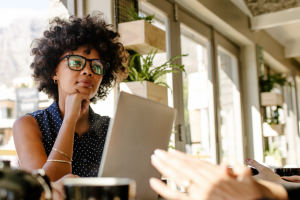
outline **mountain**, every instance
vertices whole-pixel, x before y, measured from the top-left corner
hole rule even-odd
[[[5,85],[9,87],[12,86],[12,82],[14,78],[27,77],[31,75],[32,71],[29,66],[33,59],[30,55],[30,48],[32,41],[36,38],[40,38],[47,24],[47,18],[36,16],[38,17],[25,17],[20,19],[16,19],[8,26],[0,27],[0,86]]]

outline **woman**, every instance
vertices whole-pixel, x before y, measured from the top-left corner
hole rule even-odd
[[[53,182],[68,174],[73,174],[83,177],[90,177],[97,176],[109,121],[109,117],[101,116],[93,112],[89,104],[101,99],[105,99],[118,75],[126,75],[126,68],[121,64],[127,61],[126,54],[123,46],[118,40],[120,35],[112,30],[112,25],[107,24],[100,13],[94,13],[93,15],[82,18],[71,17],[68,21],[57,18],[50,24],[50,28],[44,32],[44,36],[36,40],[31,51],[35,59],[31,65],[38,91],[42,91],[55,100],[51,106],[43,110],[39,110],[21,117],[17,119],[13,126],[13,134],[20,165],[23,170],[30,171],[42,168]]]
[[[279,184],[271,182],[252,178],[250,170],[247,167],[239,166],[234,167],[234,173],[230,172],[226,165],[216,166],[204,161],[191,157],[186,156],[185,154],[178,151],[171,153],[161,150],[156,150],[151,157],[151,163],[155,168],[167,177],[172,178],[177,184],[185,187],[187,194],[169,189],[164,183],[157,179],[153,178],[150,179],[150,186],[160,195],[167,199],[182,199],[189,200],[193,199],[202,200],[218,199],[223,200],[244,200],[267,199],[299,199],[300,193],[300,184],[296,183],[290,183],[277,179],[276,180]],[[257,170],[260,171],[262,167]]]

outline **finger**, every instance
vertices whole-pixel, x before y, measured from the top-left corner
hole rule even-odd
[[[253,167],[259,171],[264,170],[262,169],[268,168],[264,166],[259,163],[255,160],[249,159],[248,158],[245,160],[247,164]]]
[[[82,101],[81,108],[82,113],[85,113],[86,111],[89,107],[90,102],[88,98],[86,101],[86,99]]]
[[[300,182],[300,176],[294,175],[296,176],[284,176],[280,178],[285,179],[289,181],[296,182]]]
[[[182,193],[178,191],[171,190],[171,189],[167,187],[167,185],[158,179],[154,178],[151,178],[149,182],[152,189],[164,198],[167,199],[172,199],[177,200],[184,199],[182,200],[189,199],[187,195],[187,194]]]
[[[194,163],[195,166],[195,162],[203,171],[203,169],[214,172],[217,169],[219,169],[219,167],[208,162],[201,160],[200,159],[188,156],[184,153],[177,150],[174,150],[171,154],[171,155],[175,155],[174,156],[182,159],[188,162],[190,162]]]
[[[221,171],[225,174],[231,177],[236,178],[237,176],[234,171],[234,169],[229,167],[227,162],[222,162],[220,166],[221,166]]]
[[[167,152],[163,150],[157,149],[156,151],[155,149],[155,154],[159,157],[161,157],[161,160],[171,167],[175,168],[179,171],[183,171],[182,173],[191,178],[195,178],[194,177],[190,177],[190,172],[199,176],[208,180],[213,181],[216,174],[220,174],[221,172],[219,167],[205,161],[191,157],[190,157],[183,153],[178,151],[175,151],[171,153],[167,153]],[[181,170],[184,169],[186,170]]]
[[[175,167],[170,166],[164,162],[159,159],[156,155],[152,155],[151,158],[151,164],[162,174],[167,177],[169,177],[173,179],[176,184],[181,185],[186,178],[185,177],[182,173],[182,172],[175,169],[173,168]],[[185,169],[186,170],[181,170],[183,171],[187,170]]]
[[[189,180],[193,181],[196,184],[200,186],[204,183],[206,184],[211,181],[201,173],[198,172],[194,167],[193,163],[184,162],[180,159],[176,158],[172,158],[169,154],[164,154],[164,158],[163,160],[160,156],[160,159],[156,154],[151,156],[151,162],[154,167],[163,174],[167,177],[168,177],[172,178],[175,182],[175,183],[179,185],[183,185],[184,181]]]

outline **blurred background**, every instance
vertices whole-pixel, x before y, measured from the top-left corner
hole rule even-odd
[[[126,13],[122,12],[121,6],[131,6],[141,15],[155,15],[152,24],[165,32],[165,51],[157,54],[154,59],[154,66],[159,66],[175,55],[188,54],[188,56],[175,61],[178,64],[184,64],[186,73],[169,74],[161,78],[170,86],[168,90],[168,105],[177,109],[177,116],[174,126],[174,132],[170,140],[169,150],[176,149],[216,164],[226,160],[230,165],[236,162],[243,163],[245,158],[252,158],[271,167],[300,166],[300,14],[300,0],[150,0],[14,0],[8,1],[0,0],[0,158],[12,160],[17,167],[17,159],[12,136],[12,126],[16,118],[39,109],[47,108],[53,101],[43,93],[38,93],[31,75],[32,71],[29,66],[33,58],[30,54],[30,49],[33,39],[42,37],[44,31],[48,26],[50,20],[57,16],[66,19],[71,15],[82,17],[96,10],[104,13],[108,22],[114,24],[114,29],[118,30],[120,23],[126,22]],[[118,91],[117,84],[106,100],[91,105],[96,113],[113,117]]]

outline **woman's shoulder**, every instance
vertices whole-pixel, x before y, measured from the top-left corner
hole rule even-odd
[[[13,134],[14,136],[26,133],[32,134],[34,132],[38,133],[38,137],[39,136],[41,135],[39,127],[37,122],[33,116],[29,115],[26,115],[22,116],[17,119],[16,120],[13,125]]]
[[[105,122],[109,123],[109,122],[111,118],[108,116],[102,116],[96,113],[94,113],[94,118],[96,122]]]

